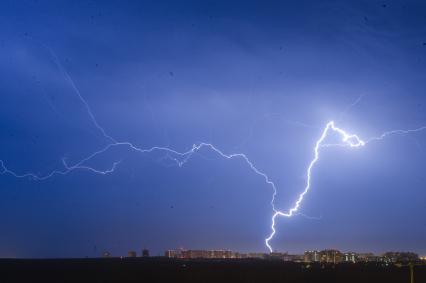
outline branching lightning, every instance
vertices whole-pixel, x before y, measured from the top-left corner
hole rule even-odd
[[[293,207],[288,210],[287,212],[274,209],[274,213],[272,217],[271,234],[265,240],[265,244],[272,253],[273,250],[270,243],[276,232],[275,226],[276,222],[276,217],[280,216],[289,218],[293,216],[298,210],[305,196],[311,188],[311,174],[312,170],[318,161],[319,157],[320,148],[325,147],[340,146],[354,148],[362,147],[373,141],[379,141],[389,136],[399,134],[407,134],[426,130],[426,126],[414,129],[406,130],[394,130],[385,132],[379,136],[371,138],[366,141],[364,141],[354,134],[349,134],[344,130],[335,126],[334,121],[329,121],[326,125],[320,137],[315,144],[314,151],[314,157],[309,164],[306,171],[306,184],[304,190],[298,197]],[[323,144],[330,131],[336,132],[341,138],[341,143],[333,144]]]
[[[89,161],[115,147],[124,147],[134,152],[144,154],[156,151],[166,152],[171,160],[181,167],[196,153],[204,148],[208,149],[225,159],[240,159],[246,163],[251,171],[263,178],[264,182],[272,188],[272,198],[270,203],[272,207],[273,213],[271,219],[271,233],[265,240],[266,246],[272,253],[273,249],[270,243],[276,233],[276,221],[277,217],[290,217],[303,214],[298,211],[303,201],[305,196],[311,188],[311,174],[320,157],[320,150],[327,147],[338,146],[353,148],[358,148],[363,147],[371,142],[382,140],[389,136],[396,135],[403,135],[426,130],[426,126],[415,129],[405,130],[394,130],[385,132],[379,136],[371,138],[365,141],[358,137],[357,135],[348,133],[344,130],[337,127],[333,121],[328,122],[323,130],[321,135],[314,145],[313,152],[313,159],[310,161],[306,170],[306,183],[304,189],[298,196],[292,207],[285,211],[276,209],[275,204],[275,200],[277,193],[277,187],[267,174],[257,168],[251,160],[243,153],[235,153],[227,154],[212,144],[203,142],[198,144],[194,144],[189,150],[181,152],[168,147],[155,146],[150,148],[141,148],[128,141],[119,141],[106,133],[104,129],[97,121],[88,103],[83,97],[70,76],[63,67],[55,54],[50,48],[48,48],[58,68],[66,79],[70,84],[81,102],[84,106],[93,124],[108,142],[106,146],[72,165],[68,164],[65,159],[61,160],[64,167],[62,170],[56,170],[44,175],[40,175],[33,173],[26,173],[20,174],[9,169],[5,164],[3,160],[0,160],[0,175],[7,174],[17,178],[27,178],[39,181],[45,180],[57,175],[66,175],[75,170],[83,170],[102,175],[113,173],[121,161],[114,162],[110,168],[105,170],[96,169],[87,165]],[[329,144],[325,143],[326,139],[330,133],[336,133],[340,138],[340,143],[334,144]],[[358,103],[362,97],[361,95],[351,107]]]
[[[333,131],[339,134],[344,145],[355,148],[356,147],[360,147],[365,145],[365,142],[363,141],[356,135],[346,133],[345,131],[335,126],[334,121],[327,122],[327,124],[322,133],[322,134],[315,144],[314,151],[314,157],[310,163],[307,169],[306,174],[306,185],[303,191],[299,196],[296,201],[293,207],[292,207],[286,212],[274,209],[274,213],[272,217],[271,234],[265,240],[265,244],[272,253],[273,250],[269,242],[274,236],[276,232],[275,225],[277,216],[292,217],[298,210],[305,196],[310,189],[311,185],[311,173],[314,166],[319,159],[319,155],[320,149],[329,132]]]

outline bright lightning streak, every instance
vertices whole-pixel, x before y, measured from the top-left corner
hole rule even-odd
[[[204,143],[194,144],[191,149],[181,152],[175,150],[168,147],[164,147],[156,146],[146,149],[136,146],[130,142],[121,142],[106,133],[103,127],[99,124],[88,103],[83,97],[70,76],[63,67],[52,49],[44,45],[50,52],[58,68],[69,83],[84,106],[93,124],[110,143],[102,149],[91,154],[73,165],[70,165],[63,159],[64,170],[55,170],[45,175],[38,175],[34,173],[29,173],[19,174],[7,168],[3,160],[0,160],[0,175],[7,174],[17,178],[29,178],[34,180],[41,181],[48,179],[56,175],[66,175],[75,170],[85,170],[94,173],[104,175],[114,172],[121,161],[115,162],[108,170],[100,170],[86,165],[87,162],[115,147],[126,147],[130,150],[140,153],[150,153],[156,151],[166,152],[171,160],[173,160],[181,168],[194,154],[204,148],[209,149],[223,158],[228,159],[242,159],[249,167],[253,172],[263,178],[266,184],[271,186],[273,190],[272,198],[270,203],[273,210],[273,214],[271,218],[271,233],[265,240],[266,247],[272,252],[273,250],[270,243],[276,233],[276,218],[279,216],[288,218],[297,215],[303,215],[298,211],[302,203],[305,196],[311,188],[311,172],[319,160],[320,149],[324,147],[340,146],[344,147],[357,148],[362,147],[373,141],[379,141],[391,135],[402,135],[426,130],[426,126],[415,129],[405,130],[394,130],[385,132],[378,137],[374,137],[364,141],[354,134],[349,134],[344,130],[335,126],[334,121],[328,122],[322,132],[321,136],[316,142],[313,151],[314,157],[310,162],[306,171],[306,184],[303,191],[299,195],[294,204],[289,210],[285,211],[275,209],[275,198],[277,194],[277,190],[276,186],[265,173],[258,169],[246,155],[242,153],[238,153],[226,154],[211,143]],[[324,144],[324,142],[330,132],[336,132],[341,138],[341,143],[333,144]],[[362,99],[361,95],[350,107],[354,106]]]
[[[408,130],[394,130],[385,132],[379,136],[371,138],[366,141],[364,141],[354,134],[350,134],[342,129],[335,126],[334,121],[327,122],[327,124],[320,137],[317,141],[314,148],[314,157],[307,168],[306,175],[307,176],[306,185],[303,192],[300,194],[293,207],[286,212],[274,209],[274,213],[272,217],[271,234],[265,240],[265,244],[272,253],[273,250],[270,243],[276,233],[275,225],[276,223],[276,217],[280,216],[290,218],[297,212],[305,196],[311,188],[311,174],[312,170],[319,159],[319,152],[320,148],[325,147],[340,146],[354,148],[362,147],[373,141],[379,141],[391,135],[403,134],[407,134],[426,130],[426,126]],[[333,144],[322,144],[330,131],[333,131],[337,133],[341,136],[341,143]]]
[[[342,146],[356,148],[364,146],[369,142],[381,140],[390,135],[401,134],[406,134],[426,130],[426,126],[410,130],[395,130],[386,132],[379,136],[364,141],[354,134],[350,134],[342,129],[335,126],[334,121],[330,121],[326,125],[319,139],[316,141],[314,149],[314,157],[307,168],[306,175],[307,176],[305,188],[298,197],[294,205],[287,212],[275,209],[275,199],[277,192],[276,186],[265,173],[259,170],[248,158],[244,153],[238,153],[226,154],[211,143],[204,143],[194,144],[190,150],[182,152],[166,147],[159,147],[157,146],[146,149],[140,148],[129,142],[116,142],[109,144],[102,149],[93,153],[75,164],[70,166],[63,159],[64,170],[56,170],[44,176],[40,176],[33,173],[18,174],[8,169],[2,160],[0,160],[0,174],[9,174],[17,178],[30,178],[41,181],[52,177],[55,175],[66,175],[72,171],[80,169],[103,175],[114,172],[117,166],[121,162],[114,162],[111,168],[104,171],[96,169],[86,165],[87,162],[115,147],[126,147],[136,152],[143,153],[150,153],[156,151],[164,151],[175,156],[181,158],[170,157],[181,168],[191,157],[195,153],[199,151],[203,148],[208,148],[223,158],[228,159],[240,158],[247,164],[252,171],[263,178],[266,184],[270,185],[273,190],[271,205],[274,212],[271,219],[271,233],[265,240],[266,247],[272,252],[273,250],[270,243],[276,233],[276,219],[278,216],[289,217],[300,214],[298,211],[305,196],[311,188],[311,173],[319,158],[320,148],[331,146]],[[330,131],[334,132],[340,135],[342,143],[336,144],[323,144]]]
[[[272,232],[265,240],[265,244],[272,253],[273,250],[269,242],[274,236],[276,232],[275,226],[276,222],[276,217],[280,216],[287,217],[292,217],[298,210],[305,196],[310,189],[311,185],[311,173],[313,168],[319,159],[319,150],[327,136],[329,131],[333,131],[337,133],[341,136],[341,141],[346,145],[354,148],[364,146],[365,142],[356,135],[346,133],[345,131],[335,126],[334,121],[329,121],[323,131],[321,136],[317,141],[314,148],[314,157],[310,163],[307,169],[307,173],[306,185],[303,191],[299,196],[296,201],[293,207],[292,207],[286,212],[274,209],[274,213],[272,217],[272,221],[271,228]]]

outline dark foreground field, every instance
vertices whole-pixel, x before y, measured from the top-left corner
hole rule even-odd
[[[78,259],[56,260],[14,260],[8,259],[0,260],[0,282],[4,283],[11,282],[288,282],[375,282],[410,282],[409,267],[383,266],[371,264],[324,266],[318,265],[307,268],[305,264],[287,263],[279,261],[247,260],[173,260],[162,258],[136,258],[118,259]],[[426,282],[426,266],[414,266],[415,282]]]

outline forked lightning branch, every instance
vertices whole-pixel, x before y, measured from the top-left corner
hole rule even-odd
[[[110,143],[106,146],[98,151],[94,152],[85,158],[74,164],[70,165],[63,159],[63,169],[56,170],[44,175],[39,175],[31,172],[25,173],[19,173],[7,167],[6,163],[0,159],[0,174],[8,174],[18,178],[28,178],[34,180],[42,181],[53,177],[57,175],[66,175],[73,171],[80,170],[84,170],[103,175],[113,173],[120,163],[120,159],[113,163],[109,169],[105,170],[101,170],[87,165],[88,162],[98,156],[107,152],[113,148],[118,147],[124,147],[133,152],[142,154],[157,151],[168,153],[169,157],[180,167],[184,165],[195,153],[204,148],[208,149],[225,159],[241,159],[249,168],[253,172],[262,178],[272,189],[272,195],[271,204],[273,212],[271,219],[271,233],[265,240],[266,246],[272,253],[273,249],[270,242],[274,237],[276,233],[276,227],[277,217],[291,217],[296,215],[302,204],[304,198],[311,188],[312,179],[311,175],[312,171],[319,161],[321,149],[334,146],[340,146],[350,148],[357,148],[362,147],[373,141],[379,141],[391,135],[400,134],[407,134],[420,131],[425,130],[426,126],[414,129],[406,130],[394,130],[385,132],[382,134],[364,141],[356,135],[349,133],[335,125],[334,121],[328,122],[324,128],[321,135],[314,145],[313,152],[313,158],[308,165],[306,171],[306,183],[304,188],[301,192],[295,199],[293,206],[287,210],[278,210],[275,206],[275,198],[277,194],[277,187],[267,174],[256,167],[252,161],[250,161],[246,154],[240,153],[235,153],[227,154],[210,143],[204,143],[194,144],[189,150],[181,152],[168,147],[156,146],[149,148],[141,148],[128,141],[120,141],[107,134],[97,121],[87,102],[80,93],[71,78],[59,62],[53,52],[52,54],[58,66],[58,67],[69,82],[75,91],[77,96],[83,104],[93,124]],[[329,144],[325,143],[326,139],[330,133],[335,133],[340,137],[340,141],[335,144]]]

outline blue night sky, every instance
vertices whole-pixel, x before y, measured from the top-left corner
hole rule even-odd
[[[95,125],[78,93],[86,100],[96,120],[106,133],[119,141],[127,141],[143,148],[162,146],[185,152],[199,142],[210,142],[226,153],[243,153],[278,186],[276,207],[285,210],[289,209],[305,186],[307,166],[313,157],[313,147],[328,120],[334,120],[338,126],[365,139],[396,129],[414,129],[426,125],[426,3],[419,1],[227,1],[86,1],[6,1],[0,3],[0,158],[8,169],[18,174],[32,173],[44,176],[54,170],[64,170],[63,157],[68,164],[74,164],[111,143]],[[101,170],[109,170],[114,162],[121,161],[113,173],[102,175],[81,169],[40,181],[29,178],[18,178],[6,173],[0,175],[0,257],[69,257],[98,256],[107,249],[114,255],[124,255],[130,250],[150,249],[154,256],[172,248],[205,249],[230,249],[236,251],[267,251],[263,241],[270,233],[272,188],[241,159],[226,160],[205,147],[180,168],[173,161],[174,156],[162,151],[142,154],[117,146],[83,164]],[[322,149],[320,159],[312,173],[312,186],[299,209],[303,215],[277,219],[277,235],[271,242],[275,250],[300,253],[308,249],[336,248],[343,251],[376,252],[403,250],[426,254],[426,161],[426,130],[406,135],[394,135],[358,149],[336,147]]]

